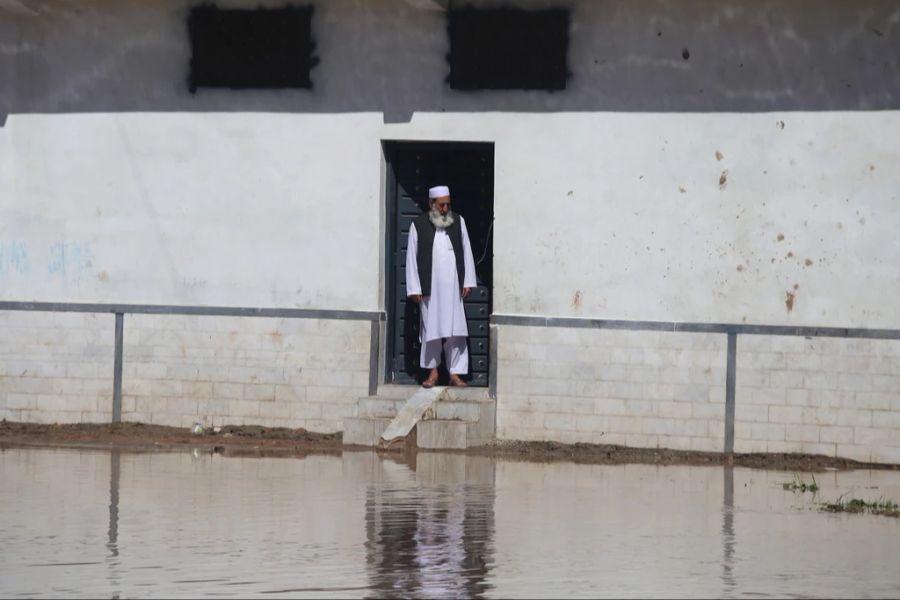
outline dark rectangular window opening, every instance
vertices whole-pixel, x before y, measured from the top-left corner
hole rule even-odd
[[[515,89],[565,90],[568,75],[567,58],[569,39],[569,9],[552,9],[532,11],[508,8],[478,9],[469,7],[448,12],[448,25],[450,40],[450,74],[448,80],[452,90]]]
[[[188,27],[192,51],[190,66],[189,86],[192,93],[200,87],[210,87],[239,89],[252,88],[311,88],[310,70],[319,60],[313,55],[314,45],[311,34],[312,6],[296,7],[292,6],[270,9],[222,9],[206,3],[192,8],[188,20]]]

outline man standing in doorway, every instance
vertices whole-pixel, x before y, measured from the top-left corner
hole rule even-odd
[[[421,314],[420,339],[421,345],[420,366],[431,371],[422,385],[428,389],[437,383],[442,344],[450,377],[450,384],[456,386],[466,385],[459,375],[468,373],[467,325],[463,303],[476,285],[475,266],[469,238],[464,219],[451,211],[451,198],[448,186],[437,186],[429,189],[430,209],[415,219],[409,229],[406,267],[407,297],[418,304]]]

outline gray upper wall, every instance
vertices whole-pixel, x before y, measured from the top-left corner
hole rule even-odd
[[[186,23],[192,0],[33,0],[29,3],[40,15],[24,16],[8,11],[0,13],[0,123],[7,113],[150,111],[384,112],[386,121],[406,121],[415,112],[513,111],[518,112],[590,111],[715,112],[878,110],[900,109],[900,1],[870,0],[558,0],[519,0],[504,3],[525,8],[568,7],[572,12],[569,57],[571,76],[567,90],[553,93],[540,91],[457,92],[446,85],[448,47],[445,15],[435,0],[314,0],[313,28],[320,64],[312,70],[313,90],[200,90],[193,96],[187,86],[190,51]],[[222,7],[281,6],[285,1],[220,1]]]

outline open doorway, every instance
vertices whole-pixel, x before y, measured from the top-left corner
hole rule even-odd
[[[413,384],[420,382],[422,374],[418,367],[418,356],[407,356],[406,319],[408,314],[405,273],[407,241],[410,224],[428,205],[427,189],[435,185],[446,185],[450,187],[454,210],[465,218],[475,261],[478,287],[465,303],[469,334],[470,372],[467,381],[472,386],[487,386],[489,362],[489,317],[492,307],[492,294],[494,147],[492,143],[432,142],[383,142],[387,169],[386,274],[387,337],[386,342],[386,381],[390,383]],[[446,381],[446,370],[442,364],[439,369],[441,376],[440,385]]]

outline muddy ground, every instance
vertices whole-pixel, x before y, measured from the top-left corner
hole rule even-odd
[[[341,433],[325,434],[310,432],[303,429],[269,428],[257,426],[224,426],[215,431],[194,434],[188,429],[136,423],[102,424],[36,424],[4,421],[0,422],[0,449],[32,446],[101,449],[116,448],[128,451],[173,451],[198,449],[202,451],[228,455],[255,456],[303,456],[312,453],[340,454],[344,449]],[[633,448],[619,446],[587,444],[563,444],[547,442],[497,441],[490,445],[465,451],[469,454],[515,460],[543,462],[556,461],[595,464],[724,465],[727,457],[721,453]],[[787,454],[734,454],[733,465],[754,468],[810,472],[864,468],[899,469],[898,465],[871,464],[819,455]],[[401,446],[389,453],[409,453]]]

